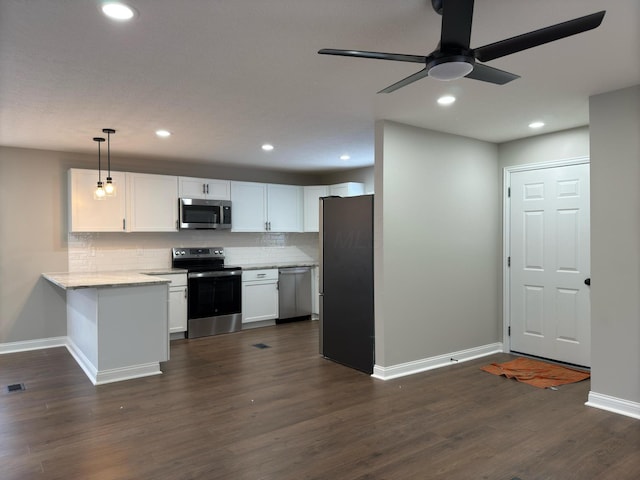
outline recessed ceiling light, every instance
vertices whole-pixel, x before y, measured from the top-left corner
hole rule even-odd
[[[125,4],[120,2],[107,2],[103,3],[101,8],[104,14],[110,18],[115,20],[122,21],[126,21],[131,19],[134,17],[135,13],[133,9]]]
[[[274,146],[270,144],[263,144],[261,148],[265,151],[272,151],[274,148]]]
[[[348,154],[344,154],[340,156],[340,159],[344,161],[346,161],[350,159],[351,158]]]
[[[457,99],[453,96],[449,95],[446,95],[439,98],[438,97],[437,103],[444,106],[453,104],[456,100]]]
[[[530,123],[528,126],[533,129],[537,129],[542,127],[546,124],[544,122],[540,121],[537,121]]]
[[[161,137],[165,138],[171,136],[171,132],[170,132],[167,130],[159,129],[161,130],[158,130],[154,133],[159,137]]]

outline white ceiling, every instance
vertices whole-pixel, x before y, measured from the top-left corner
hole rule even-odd
[[[150,156],[298,171],[317,172],[373,165],[374,120],[387,119],[496,143],[588,124],[588,96],[640,84],[640,4],[639,0],[476,0],[471,45],[476,47],[604,9],[608,11],[600,28],[493,61],[487,64],[522,76],[503,87],[467,79],[447,82],[426,78],[389,95],[375,92],[423,68],[417,64],[317,55],[320,48],[354,49],[425,55],[435,49],[439,40],[441,18],[433,11],[430,0],[129,0],[139,15],[130,23],[116,23],[101,15],[98,0],[0,0],[0,145],[77,152],[96,152],[95,137],[106,127],[118,130],[111,143],[113,156]],[[443,93],[453,93],[459,98],[453,106],[443,109],[434,102]],[[546,127],[533,133],[527,125],[533,120],[544,120]],[[158,127],[172,131],[172,138],[160,139],[153,134]],[[264,141],[276,145],[269,154],[259,148]],[[338,159],[344,152],[352,156],[348,162]]]

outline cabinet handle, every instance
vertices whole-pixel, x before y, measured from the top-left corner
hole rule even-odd
[[[126,219],[124,218],[123,217],[122,226],[123,231],[126,231]]]
[[[205,194],[206,194],[206,184],[202,184],[202,193]]]
[[[184,298],[187,299],[187,288],[185,288],[184,291]]]
[[[209,194],[209,186],[210,185],[206,184],[206,193]]]
[[[263,273],[260,274],[257,274],[257,277],[262,278],[260,277],[264,277],[267,275]]]

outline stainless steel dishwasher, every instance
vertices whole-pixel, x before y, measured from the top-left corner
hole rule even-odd
[[[312,314],[311,299],[311,267],[288,267],[279,269],[279,279],[278,283],[279,295],[279,318],[276,323],[289,321],[296,319],[302,319],[302,317],[308,317]]]

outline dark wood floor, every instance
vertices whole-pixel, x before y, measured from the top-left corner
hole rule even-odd
[[[503,354],[390,381],[383,382],[319,357],[317,322],[305,321],[214,337],[172,342],[171,361],[164,365],[164,375],[94,387],[64,348],[58,348],[0,356],[0,479],[13,479],[365,479],[582,479],[640,479],[640,421],[584,406],[590,384],[586,382],[560,387],[558,391],[542,390],[479,371],[479,366],[512,358]],[[8,393],[6,386],[24,382],[26,391]],[[271,348],[257,349],[255,343],[267,343]]]

